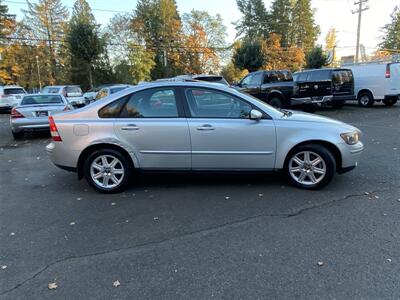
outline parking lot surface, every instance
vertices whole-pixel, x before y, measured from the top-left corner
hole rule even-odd
[[[8,114],[0,114],[0,268],[0,299],[225,299],[300,298],[305,299],[400,298],[400,104],[388,109],[380,104],[368,109],[362,109],[354,105],[348,105],[340,110],[325,109],[317,113],[347,122],[361,129],[366,148],[357,170],[336,177],[330,185],[319,191],[306,191],[290,187],[278,174],[270,175],[141,175],[133,179],[131,186],[126,192],[114,195],[103,195],[95,192],[83,180],[78,182],[76,174],[57,169],[46,156],[45,149],[50,137],[45,134],[31,134],[17,142],[12,139]],[[55,283],[57,288],[49,290],[48,283]]]

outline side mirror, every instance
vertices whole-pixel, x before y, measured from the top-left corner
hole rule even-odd
[[[255,109],[252,109],[250,112],[250,119],[253,120],[260,120],[263,116],[263,114],[259,111]]]

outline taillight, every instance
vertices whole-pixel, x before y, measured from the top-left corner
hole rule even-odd
[[[386,67],[385,78],[390,78],[391,76],[390,64],[387,64]]]
[[[11,116],[11,119],[21,118],[25,118],[24,117],[19,111],[14,108],[12,108],[10,118]]]
[[[53,141],[57,142],[61,142],[62,141],[61,137],[59,133],[53,117],[51,116],[49,116],[49,118],[50,132],[53,139]]]

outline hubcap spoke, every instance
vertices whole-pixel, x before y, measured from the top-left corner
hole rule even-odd
[[[306,176],[306,174],[303,170],[298,178],[298,181],[302,183],[304,180]]]
[[[303,164],[304,163],[301,159],[296,156],[294,157],[293,158],[294,162],[296,162],[299,166]]]
[[[304,151],[304,162],[309,163],[310,163],[310,152],[306,151],[305,153]]]
[[[310,172],[308,175],[308,176],[310,179],[312,183],[316,183],[317,182],[317,178],[315,176],[313,172]]]
[[[321,160],[319,157],[315,159],[311,162],[312,166],[317,166],[321,161]]]
[[[123,181],[125,174],[124,166],[118,158],[112,155],[101,155],[95,159],[92,163],[90,167],[90,171],[91,177],[94,183],[98,186],[107,189],[111,189],[119,185]],[[111,161],[111,163],[108,162]]]
[[[93,176],[94,179],[99,179],[104,177],[104,174],[101,172],[98,173]]]
[[[319,174],[325,174],[325,170],[323,169],[314,167],[314,173]]]
[[[299,152],[292,156],[291,160],[289,162],[289,172],[291,177],[297,182],[303,185],[310,186],[316,185],[323,180],[326,174],[326,164],[323,158],[318,154],[312,151],[303,151]]]

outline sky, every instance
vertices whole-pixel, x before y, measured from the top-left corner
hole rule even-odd
[[[338,56],[350,55],[354,54],[355,50],[357,26],[357,15],[354,15],[350,12],[355,9],[354,0],[312,0],[312,6],[315,11],[315,17],[316,23],[321,27],[321,34],[317,42],[323,45],[325,37],[329,29],[333,27],[337,29],[338,43],[337,52]],[[400,0],[369,0],[368,6],[371,8],[362,14],[361,44],[365,46],[368,53],[373,52],[380,41],[381,29],[386,23],[390,22],[390,15],[397,4],[400,6]],[[207,10],[211,15],[220,14],[222,17],[227,28],[227,41],[232,42],[235,38],[236,32],[232,23],[240,19],[241,15],[237,8],[235,0],[177,0],[178,9],[181,14],[189,12],[193,9],[200,10]],[[88,0],[98,23],[105,26],[111,17],[118,12],[132,12],[138,0]],[[4,4],[8,4],[10,13],[15,14],[19,20],[22,15],[21,10],[27,7],[25,0],[3,0]],[[71,8],[75,0],[61,0],[67,7]],[[272,0],[264,0],[266,7],[270,8]],[[31,0],[31,2],[37,2],[37,0]]]

